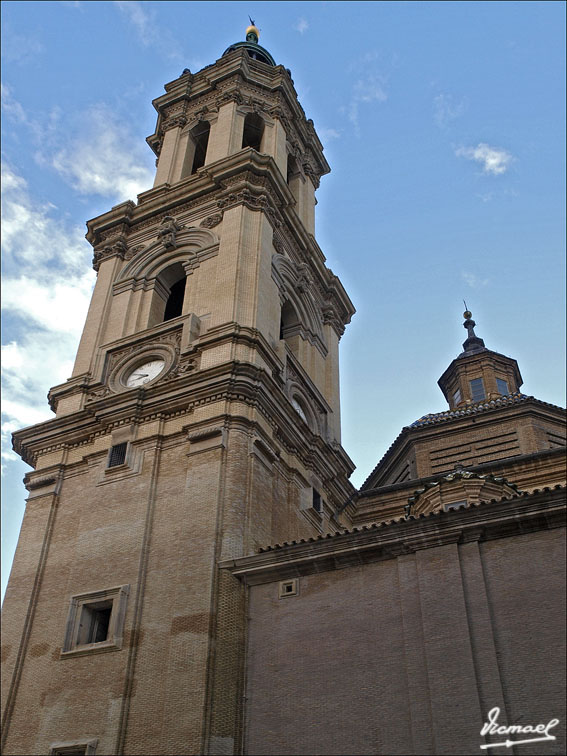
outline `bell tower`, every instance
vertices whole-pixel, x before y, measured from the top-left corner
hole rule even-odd
[[[254,553],[267,544],[314,537],[342,524],[340,510],[354,492],[348,478],[354,466],[340,445],[338,342],[355,309],[314,238],[315,193],[321,176],[329,171],[319,138],[297,99],[290,74],[258,42],[258,29],[249,26],[245,41],[231,45],[215,63],[194,74],[186,70],[154,101],[158,125],[147,141],[157,158],[155,184],[134,202],[125,202],[87,223],[97,280],[71,378],[48,393],[55,418],[15,433],[13,446],[34,469],[26,477],[27,509],[4,606],[4,753],[228,754],[241,752],[246,607],[242,585],[217,564]]]

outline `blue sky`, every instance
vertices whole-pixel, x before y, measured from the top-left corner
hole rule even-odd
[[[463,298],[468,302],[487,347],[517,358],[524,380],[523,392],[555,404],[564,404],[565,219],[565,4],[561,2],[8,2],[2,3],[3,315],[2,357],[3,589],[24,508],[25,492],[20,482],[27,468],[10,450],[10,431],[51,417],[45,397],[49,387],[68,378],[94,280],[84,222],[153,185],[154,158],[144,138],[155,129],[155,112],[150,102],[186,67],[194,71],[215,61],[231,43],[243,39],[249,13],[262,31],[260,41],[278,62],[290,68],[306,116],[313,119],[332,169],[318,190],[317,237],[332,270],[340,277],[358,310],[341,343],[343,444],[358,467],[352,481],[359,486],[402,428],[422,415],[446,408],[436,380],[461,349]]]

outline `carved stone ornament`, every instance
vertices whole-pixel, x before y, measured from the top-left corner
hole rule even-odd
[[[106,385],[104,387],[97,389],[89,391],[89,393],[86,399],[86,403],[90,403],[104,398],[112,393],[110,389]]]
[[[165,131],[169,130],[173,128],[179,127],[181,128],[186,125],[187,119],[185,115],[180,115],[176,116],[170,117],[163,123],[163,130]]]
[[[124,240],[119,238],[115,240],[115,241],[95,250],[92,261],[92,265],[95,270],[98,271],[102,261],[111,257],[118,256],[122,259],[124,259],[127,252],[127,246]]]
[[[223,215],[222,213],[216,213],[210,216],[201,221],[200,226],[206,228],[210,229],[218,225],[222,221]]]
[[[339,336],[344,333],[345,327],[334,304],[328,299],[321,308],[321,312],[324,324],[330,324],[339,335]]]
[[[193,358],[187,359],[177,363],[169,373],[165,376],[164,381],[169,381],[190,373],[198,369],[199,359],[195,357]]]
[[[166,215],[162,221],[158,233],[158,237],[162,242],[165,248],[169,249],[177,247],[176,237],[176,233],[184,227],[178,223],[172,216]]]
[[[296,286],[298,291],[302,293],[307,292],[310,288],[312,284],[313,280],[311,274],[309,270],[309,266],[305,263],[300,263],[302,264],[297,265],[297,279]]]
[[[273,242],[273,246],[277,253],[280,254],[284,254],[285,250],[285,249],[284,245],[282,241],[278,239],[274,239]]]

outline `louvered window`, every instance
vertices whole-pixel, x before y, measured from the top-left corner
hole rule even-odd
[[[482,401],[486,396],[483,382],[482,378],[477,378],[470,381],[471,395],[472,401],[475,402]]]
[[[126,456],[127,442],[112,446],[110,452],[108,464],[108,467],[112,467],[124,464]]]

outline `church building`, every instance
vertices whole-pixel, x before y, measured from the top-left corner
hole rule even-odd
[[[48,393],[54,418],[14,433],[14,448],[33,469],[26,477],[27,507],[3,609],[3,753],[67,755],[268,754],[463,754],[506,751],[499,742],[539,736],[501,733],[514,725],[547,727],[540,741],[516,747],[519,754],[565,752],[564,629],[565,411],[521,392],[522,379],[517,361],[486,348],[467,310],[463,348],[438,381],[449,409],[424,416],[401,431],[358,492],[348,480],[355,466],[341,444],[338,348],[355,308],[314,238],[315,192],[329,168],[312,121],[305,117],[288,70],[273,60],[254,25],[213,64],[194,74],[186,69],[154,102],[158,122],[147,142],[157,157],[154,187],[87,223],[97,280],[71,378]]]

